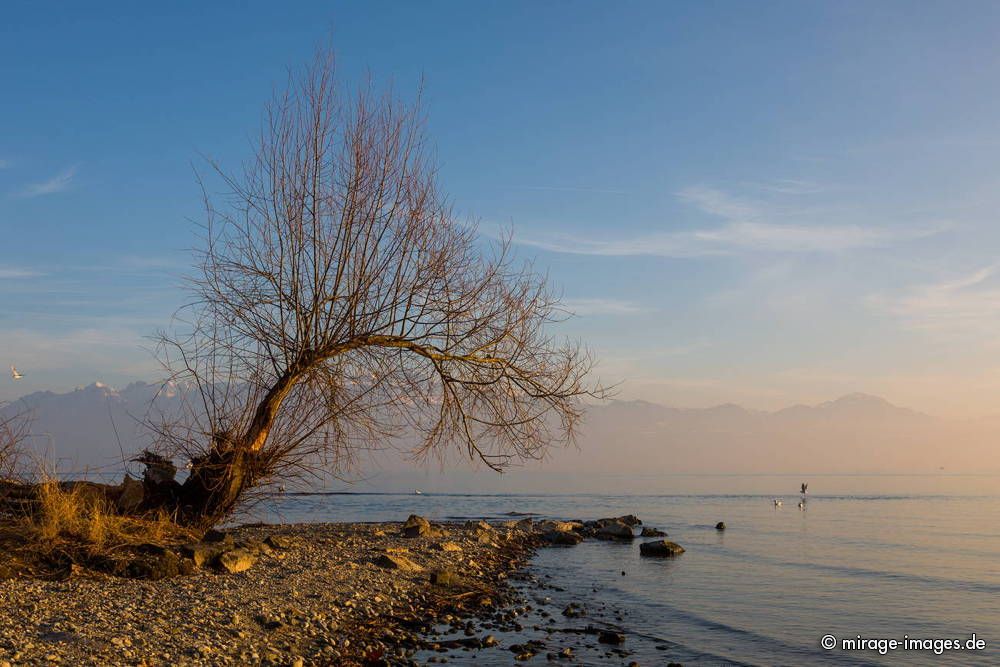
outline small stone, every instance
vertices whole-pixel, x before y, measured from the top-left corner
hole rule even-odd
[[[231,574],[245,571],[251,568],[255,562],[255,556],[247,549],[238,548],[221,553],[216,562],[221,569],[226,572]]]
[[[493,527],[487,522],[483,520],[477,520],[473,521],[468,521],[464,524],[466,529],[493,530]]]
[[[263,542],[273,549],[285,550],[289,550],[295,547],[295,542],[291,537],[280,535],[269,535]]]
[[[444,586],[454,586],[461,585],[463,579],[457,574],[448,570],[441,570],[430,573],[430,581],[433,585]]]
[[[726,524],[721,521],[716,524],[715,528],[719,531],[724,531],[726,528]]]
[[[406,572],[418,572],[423,570],[423,567],[411,560],[399,554],[383,553],[373,559],[373,563],[378,566],[387,569],[394,569]]]
[[[605,630],[599,633],[598,638],[598,642],[606,644],[619,645],[623,644],[625,640],[625,636],[621,633]]]

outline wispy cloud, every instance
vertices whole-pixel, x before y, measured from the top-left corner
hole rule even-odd
[[[761,182],[754,182],[746,184],[750,187],[766,193],[772,193],[782,195],[802,195],[817,194],[822,192],[826,189],[817,183],[796,179],[776,179],[771,181]]]
[[[38,277],[44,275],[44,273],[34,270],[17,267],[4,266],[0,265],[0,279],[16,279]]]
[[[993,264],[964,275],[930,284],[922,285],[895,295],[877,295],[869,298],[870,304],[883,309],[900,318],[912,328],[940,333],[968,335],[993,334],[1000,326],[1000,264]]]
[[[17,195],[23,198],[30,198],[58,193],[67,190],[70,186],[77,170],[77,166],[73,166],[45,181],[28,185],[21,190]]]
[[[847,224],[783,224],[771,222],[770,218],[788,218],[790,213],[767,204],[739,198],[717,189],[699,186],[683,189],[676,194],[679,199],[709,216],[722,219],[724,223],[716,227],[647,234],[625,238],[587,238],[577,234],[515,234],[515,242],[553,252],[588,255],[617,256],[657,256],[677,258],[729,255],[754,251],[762,252],[795,253],[820,252],[833,253],[862,248],[883,247],[902,240],[920,238],[940,233],[948,226],[910,227],[904,230]]]
[[[613,194],[620,195],[627,194],[626,190],[578,186],[518,186],[518,189],[542,191],[567,192],[606,194]]]
[[[839,252],[852,249],[888,246],[897,241],[928,236],[941,232],[942,227],[932,227],[902,231],[867,228],[855,225],[839,226],[807,226],[779,225],[751,222],[738,222],[711,229],[652,234],[621,239],[590,239],[568,234],[553,234],[530,237],[516,234],[515,241],[520,244],[560,253],[606,256],[655,256],[675,258],[717,256],[729,255],[750,251],[793,253],[798,252]]]
[[[12,166],[12,162],[8,159],[0,158],[0,169],[6,169],[11,167]]]
[[[566,299],[562,305],[564,309],[578,316],[601,315],[620,315],[636,313],[642,310],[640,306],[630,301],[599,298]]]
[[[733,220],[745,220],[758,218],[761,214],[760,206],[717,189],[703,186],[693,186],[679,190],[676,195],[679,199],[713,216]]]

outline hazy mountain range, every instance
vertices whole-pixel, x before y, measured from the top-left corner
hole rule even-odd
[[[614,401],[589,408],[578,446],[553,451],[546,461],[530,463],[504,478],[511,484],[545,487],[547,478],[560,479],[561,488],[585,477],[697,473],[763,474],[768,473],[979,473],[1000,471],[996,444],[1000,429],[1000,419],[945,420],[900,407],[874,395],[852,394],[818,405],[796,405],[774,412],[755,411],[731,404],[699,409],[681,409],[640,401]],[[33,416],[32,448],[58,460],[60,469],[100,468],[120,475],[123,459],[150,442],[139,424],[159,386],[137,382],[119,390],[97,383],[65,393],[35,392],[5,407],[4,412],[29,409]],[[482,478],[485,473],[471,473],[466,465],[416,471],[403,455],[382,453],[361,472],[374,487],[433,483],[449,475],[456,488],[462,486],[460,479]],[[166,392],[157,400],[166,405],[178,399],[174,392]]]

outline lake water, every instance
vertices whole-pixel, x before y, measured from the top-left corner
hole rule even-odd
[[[258,512],[283,521],[401,521],[411,512],[441,520],[510,518],[509,513],[526,513],[544,517],[589,519],[633,513],[650,526],[663,529],[687,551],[676,559],[639,558],[639,539],[630,544],[587,541],[577,547],[542,549],[532,563],[532,572],[553,587],[545,592],[555,610],[572,601],[585,603],[595,623],[625,629],[628,658],[596,647],[581,661],[587,664],[665,664],[670,661],[693,664],[813,665],[840,664],[997,665],[1000,655],[1000,495],[962,495],[964,489],[1000,489],[1000,479],[950,480],[948,492],[908,494],[810,493],[804,512],[797,508],[798,494],[784,494],[784,507],[774,508],[771,493],[660,495],[536,495],[362,494],[284,497]],[[876,649],[852,650],[841,648],[840,639],[872,639],[969,640],[973,634],[985,643],[984,649]],[[816,479],[811,486],[881,488],[886,481],[871,477],[867,482]],[[476,655],[476,664],[511,664],[510,653],[495,651]],[[796,489],[788,480],[758,480],[756,485]],[[837,648],[826,650],[819,645],[824,634],[837,637]],[[717,521],[726,521],[725,532],[714,530]]]

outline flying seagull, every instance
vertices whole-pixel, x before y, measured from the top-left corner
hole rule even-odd
[[[808,484],[804,482],[801,485],[801,492],[804,496],[807,492]]]
[[[23,374],[21,374],[12,364],[10,368],[11,370],[11,375],[14,380],[19,380],[23,378]]]

